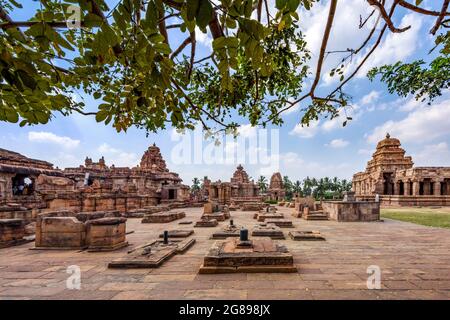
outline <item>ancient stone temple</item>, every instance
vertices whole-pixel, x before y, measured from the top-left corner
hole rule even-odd
[[[20,204],[26,207],[31,208],[42,205],[41,200],[36,193],[37,180],[40,175],[57,176],[63,176],[63,173],[59,170],[54,169],[52,164],[48,162],[29,158],[18,153],[0,148],[0,204],[4,205],[8,203],[20,202]]]
[[[376,150],[371,159],[368,163],[365,171],[357,173],[353,176],[353,184],[352,188],[358,200],[373,200],[378,193],[382,205],[422,206],[431,205],[450,205],[450,167],[414,167],[411,156],[405,156],[405,150],[401,148],[400,141],[387,134],[385,139],[381,140],[377,145]]]
[[[283,180],[281,175],[278,171],[271,176],[270,182],[268,190],[268,196],[269,200],[275,201],[279,201],[284,199],[285,195],[285,192],[283,184]]]
[[[44,161],[30,159],[17,153],[0,149],[0,204],[16,207],[21,206],[33,209],[53,210],[66,209],[76,212],[117,210],[122,213],[141,208],[161,204],[166,204],[172,207],[185,205],[189,199],[189,187],[183,184],[178,174],[169,171],[158,147],[152,144],[143,155],[140,165],[132,168],[108,166],[103,157],[96,163],[87,157],[84,164],[76,168],[54,169],[52,164]]]
[[[218,181],[209,183],[208,197],[210,201],[214,201],[220,204],[226,204],[241,205],[242,203],[257,202],[261,202],[262,198],[259,194],[259,186],[249,179],[248,175],[243,168],[242,165],[239,165],[233,175],[229,182],[224,182]]]

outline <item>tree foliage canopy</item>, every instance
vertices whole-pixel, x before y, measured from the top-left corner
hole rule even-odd
[[[298,11],[301,6],[309,11],[315,0],[275,0],[275,10],[270,8],[267,0],[117,0],[111,9],[104,0],[39,0],[40,7],[30,19],[22,21],[15,20],[15,10],[21,9],[23,0],[0,0],[0,121],[19,122],[21,126],[48,122],[55,113],[66,115],[74,112],[95,116],[97,121],[113,125],[119,132],[135,125],[148,131],[156,131],[169,125],[178,129],[192,129],[199,121],[205,129],[236,130],[238,116],[248,120],[253,125],[282,124],[281,113],[297,104],[303,103],[301,122],[306,124],[324,114],[335,117],[340,109],[348,105],[349,97],[342,89],[377,47],[386,32],[407,32],[408,27],[400,29],[394,26],[391,17],[397,7],[434,17],[437,21],[431,32],[444,48],[428,68],[422,68],[422,61],[383,67],[371,71],[370,78],[382,74],[382,80],[388,83],[389,91],[404,94],[414,91],[419,97],[426,94],[431,98],[441,94],[441,89],[448,87],[448,33],[439,34],[439,30],[448,26],[448,0],[443,0],[442,10],[438,12],[422,9],[418,0],[415,5],[405,1],[395,0],[389,8],[385,8],[385,1],[366,0],[378,13],[382,26],[377,35],[375,26],[359,49],[347,49],[350,58],[370,44],[372,48],[353,73],[345,77],[340,66],[332,70],[332,75],[339,77],[339,85],[321,98],[315,91],[319,83],[328,40],[336,11],[337,0],[331,0],[317,64],[312,81],[307,83],[310,56],[300,29]],[[211,55],[204,57],[197,56],[197,32],[208,32],[212,35]],[[72,97],[78,92],[84,92],[98,100],[98,108],[91,110]],[[79,22],[77,16],[74,5],[79,9]],[[343,65],[350,60],[343,58]]]

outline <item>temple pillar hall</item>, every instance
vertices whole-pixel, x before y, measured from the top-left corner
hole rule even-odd
[[[404,185],[404,195],[409,196],[411,192],[411,183],[408,179]]]
[[[441,182],[443,181],[439,180],[435,180],[433,184],[433,195],[438,196],[442,195],[441,194]]]
[[[413,181],[412,190],[413,197],[414,196],[418,196],[420,191],[420,182],[418,181]]]

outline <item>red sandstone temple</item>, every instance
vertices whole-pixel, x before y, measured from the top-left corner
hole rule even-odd
[[[0,149],[0,209],[8,211],[12,208],[33,209],[68,209],[76,212],[117,210],[122,213],[149,206],[161,204],[167,204],[173,206],[183,206],[189,199],[189,187],[183,184],[179,175],[168,170],[158,147],[153,145],[144,153],[139,166],[131,168],[123,167],[107,166],[103,157],[97,162],[93,162],[90,158],[86,158],[85,163],[77,168],[68,168],[63,170],[55,169],[52,164],[47,162],[28,158],[16,152]]]
[[[220,204],[228,204],[239,205],[246,202],[249,203],[262,201],[262,198],[259,194],[259,186],[249,179],[248,175],[241,165],[239,165],[233,175],[229,182],[224,182],[218,181],[213,183],[208,180],[205,184],[205,188],[208,188],[207,193],[210,201],[216,202]]]
[[[421,206],[441,206],[450,205],[450,167],[413,167],[413,162],[411,156],[405,156],[405,150],[400,147],[401,145],[399,139],[391,138],[388,133],[385,139],[381,140],[378,144],[372,158],[367,164],[366,171],[357,173],[353,176],[352,187],[358,200],[373,200],[378,193],[382,205]]]

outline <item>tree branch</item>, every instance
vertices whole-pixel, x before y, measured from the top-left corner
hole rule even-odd
[[[190,80],[195,59],[196,47],[196,38],[195,31],[194,31],[190,33],[191,43],[191,52],[189,68],[188,67],[187,76],[188,80]]]
[[[317,86],[321,76],[321,71],[323,63],[326,48],[330,33],[336,10],[337,2],[337,0],[331,0],[330,7],[328,15],[327,22],[320,50],[319,58],[317,64],[316,72],[315,77],[313,83],[311,87],[310,94],[312,96],[314,95],[314,91],[316,87]]]
[[[175,51],[171,54],[170,59],[172,59],[173,60],[188,44],[192,42],[191,36],[188,36]]]
[[[438,16],[442,13],[437,11],[432,11],[424,9],[409,3],[409,2],[403,0],[399,0],[398,4],[403,7],[413,11],[421,14],[434,16]],[[446,15],[450,15],[449,11],[444,14]]]
[[[400,33],[405,31],[411,28],[411,26],[409,26],[402,28],[396,28],[393,24],[391,17],[389,17],[383,5],[379,2],[375,0],[366,0],[369,4],[378,8],[382,17],[385,21],[391,32],[396,33]],[[398,0],[394,0],[394,3],[397,3]]]
[[[450,0],[444,0],[444,2],[440,13],[433,27],[430,31],[431,34],[434,35],[436,35],[435,34],[439,28],[446,14],[450,1]]]

